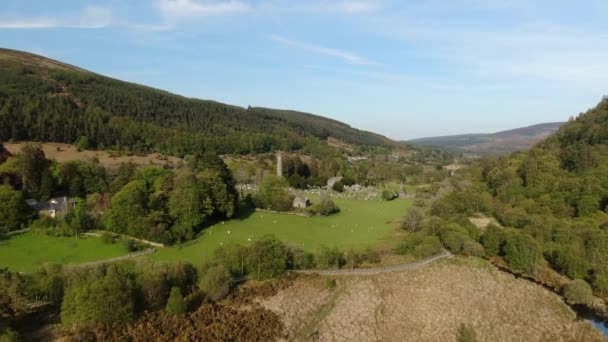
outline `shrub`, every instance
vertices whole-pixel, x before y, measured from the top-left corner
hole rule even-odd
[[[331,214],[336,213],[340,211],[339,207],[333,202],[330,196],[326,193],[322,193],[320,197],[319,202],[311,207],[310,206],[309,212],[315,215],[327,216]]]
[[[566,299],[569,304],[590,304],[593,299],[593,292],[591,287],[585,280],[579,279],[575,279],[565,287],[564,291],[564,295]]]
[[[341,181],[337,181],[339,182],[335,182],[332,186],[332,190],[340,193],[344,191],[344,183]]]
[[[287,249],[279,240],[271,236],[267,236],[253,243],[249,248],[248,261],[247,259],[248,266],[247,268],[256,279],[263,279],[272,278],[280,275],[287,269],[289,254]]]
[[[382,196],[383,200],[388,201],[390,201],[396,199],[398,196],[398,194],[392,190],[386,189],[382,191]]]
[[[291,251],[291,265],[293,269],[310,269],[314,267],[314,256],[311,252],[306,252],[300,249],[295,249]]]
[[[0,342],[17,342],[22,341],[22,340],[18,332],[10,328],[7,328],[3,330],[0,330]]]
[[[458,342],[474,342],[478,341],[476,332],[472,326],[468,324],[461,324],[461,325],[458,332]]]
[[[381,260],[379,252],[371,248],[367,248],[364,253],[365,260],[370,263],[371,263],[375,264],[380,262]]]
[[[137,251],[138,247],[136,242],[133,239],[125,238],[122,242],[125,249],[129,252],[133,252]]]
[[[436,254],[441,251],[441,242],[437,237],[433,236],[426,236],[421,242],[421,243],[416,246],[413,251],[413,255],[421,259],[427,258]]]
[[[462,246],[461,253],[466,256],[471,256],[480,257],[484,256],[485,252],[484,248],[482,245],[475,241],[468,239],[464,241]]]
[[[424,217],[422,210],[416,207],[412,207],[408,209],[408,210],[403,220],[402,228],[409,230],[412,232],[420,231]]]
[[[344,258],[342,253],[337,248],[333,248],[321,247],[315,256],[315,262],[317,267],[323,269],[327,269],[331,268],[338,269],[344,264]]]
[[[530,236],[519,233],[513,233],[506,238],[504,248],[505,257],[510,267],[516,270],[528,272],[533,272],[538,262],[542,256],[540,250],[540,248],[534,239]]]
[[[180,315],[186,313],[186,306],[184,301],[183,296],[179,287],[175,286],[176,287],[172,287],[168,301],[167,300],[166,311],[175,315]]]
[[[327,289],[331,289],[335,288],[337,284],[335,279],[329,279],[329,278],[325,280],[325,288]]]
[[[230,292],[232,284],[232,278],[224,266],[219,265],[217,266],[213,266],[206,270],[200,282],[199,287],[211,300],[216,301],[220,300],[226,297]]]
[[[116,236],[113,233],[105,231],[101,233],[100,238],[103,243],[108,244],[113,244]]]

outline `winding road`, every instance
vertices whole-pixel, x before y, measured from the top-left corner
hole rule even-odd
[[[417,262],[376,268],[352,269],[328,270],[297,270],[293,272],[304,274],[314,274],[332,276],[357,276],[374,275],[387,273],[408,270],[412,270],[422,268],[431,264],[439,260],[453,257],[452,253],[445,249],[442,249],[442,252],[423,260]]]

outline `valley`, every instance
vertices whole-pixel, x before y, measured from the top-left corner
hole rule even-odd
[[[468,135],[422,139],[404,143],[315,114],[261,107],[242,107],[182,96],[90,72],[76,66],[24,52],[0,48],[0,340],[127,341],[154,340],[267,341],[607,341],[601,322],[608,321],[608,97],[567,123],[548,123],[486,135]],[[595,326],[581,318],[583,312],[595,319]]]

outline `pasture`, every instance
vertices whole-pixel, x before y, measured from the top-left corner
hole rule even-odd
[[[50,262],[65,264],[74,264],[110,258],[128,254],[121,244],[104,244],[99,238],[93,237],[82,237],[78,238],[70,237],[55,237],[28,232],[6,237],[0,237],[0,268],[8,267],[10,271],[29,272],[34,271],[45,263]]]
[[[218,223],[202,231],[196,239],[180,245],[161,249],[150,257],[159,260],[172,261],[183,260],[197,264],[213,256],[215,250],[231,243],[248,244],[265,235],[273,235],[290,245],[299,247],[307,251],[314,251],[321,246],[336,247],[343,249],[353,248],[360,250],[367,247],[384,248],[393,247],[398,229],[398,222],[411,204],[410,200],[399,199],[390,202],[354,200],[334,198],[335,203],[341,208],[341,212],[328,217],[304,217],[281,213],[255,212],[246,217]]]

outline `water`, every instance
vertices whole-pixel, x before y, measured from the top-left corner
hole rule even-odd
[[[608,323],[604,322],[599,318],[591,314],[585,314],[583,317],[586,321],[590,323],[606,336],[608,336]]]

